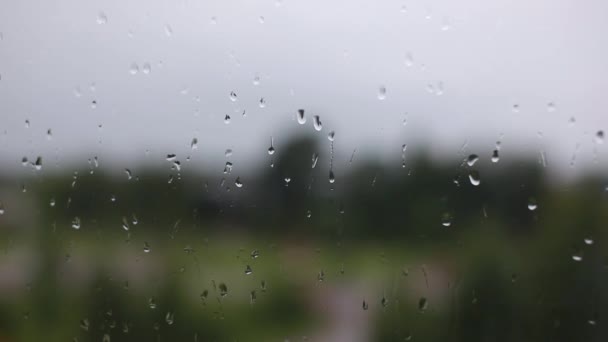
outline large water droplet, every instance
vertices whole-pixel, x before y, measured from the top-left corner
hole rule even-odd
[[[151,67],[150,63],[144,63],[142,69],[143,73],[145,74],[149,74],[151,71]]]
[[[237,102],[237,94],[233,91],[231,91],[229,96],[231,101],[235,102],[236,100]]]
[[[234,165],[230,162],[226,162],[225,167],[223,173],[226,174],[230,174],[232,170],[233,166]]]
[[[134,63],[131,64],[129,70],[130,74],[135,75],[139,72],[139,68],[138,64],[134,62]]]
[[[241,188],[243,187],[243,183],[241,182],[240,177],[237,177],[235,181],[235,185],[237,188]]]
[[[528,201],[528,205],[527,206],[530,211],[533,211],[537,209],[538,205],[536,199],[534,197],[530,197]]]
[[[107,15],[103,12],[99,12],[97,16],[97,23],[101,25],[102,24],[106,24],[108,19],[107,20]]]
[[[335,182],[335,178],[333,170],[330,170],[329,173],[329,183],[332,184]]]
[[[481,181],[480,180],[480,176],[478,171],[473,170],[469,173],[469,177],[470,183],[474,186],[479,186]]]
[[[328,134],[328,140],[332,142],[334,141],[335,137],[335,133],[336,132],[332,131]]]
[[[467,161],[466,161],[468,166],[473,166],[479,159],[478,155],[474,154],[472,154],[468,156]]]
[[[132,179],[132,173],[130,169],[126,168],[125,170],[126,176],[127,174],[127,179],[130,180]]]
[[[40,156],[38,156],[36,160],[33,165],[34,165],[34,168],[38,171],[40,171],[42,167],[42,157]]]
[[[226,115],[224,119],[224,123],[227,124],[229,124],[231,120],[231,117],[228,115]]]
[[[302,125],[306,123],[306,120],[305,113],[304,109],[299,109],[297,112],[297,119],[298,123]]]
[[[322,123],[319,116],[315,114],[313,123],[315,131],[321,131],[322,129]]]
[[[377,95],[379,100],[386,100],[387,90],[385,86],[380,86],[378,90],[378,95]]]
[[[499,153],[498,149],[495,149],[492,153],[491,160],[494,163],[496,163],[500,161]]]
[[[251,265],[247,265],[245,269],[245,274],[248,275],[249,275],[253,273],[252,268],[249,266]]]
[[[72,221],[71,226],[72,228],[77,230],[81,228],[81,221],[79,217],[77,215]]]

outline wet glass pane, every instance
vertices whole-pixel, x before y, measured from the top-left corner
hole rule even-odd
[[[168,1],[44,1],[0,1],[0,341],[608,341],[608,144],[604,143],[608,122],[608,52],[604,36],[608,29],[608,5],[601,1],[362,0]]]

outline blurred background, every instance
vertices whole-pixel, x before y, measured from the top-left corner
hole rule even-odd
[[[608,300],[608,143],[604,145],[608,103],[608,44],[608,3],[598,0],[576,1],[386,0],[142,1],[25,0],[0,3],[0,341],[607,341]]]

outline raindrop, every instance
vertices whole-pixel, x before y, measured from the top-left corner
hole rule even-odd
[[[260,76],[256,74],[254,77],[253,81],[253,85],[256,86],[258,86],[260,83]]]
[[[325,279],[325,274],[323,270],[320,270],[317,276],[317,280],[320,282],[324,281]]]
[[[33,165],[34,165],[34,166],[37,171],[41,170],[42,166],[42,157],[40,156],[38,156],[36,160]]]
[[[333,170],[330,169],[329,174],[329,183],[332,184],[335,182],[335,178]]]
[[[102,24],[106,24],[108,19],[107,20],[107,15],[103,12],[99,12],[97,18],[97,23],[101,25]]]
[[[29,119],[26,119],[25,122],[25,128],[30,128],[30,123]]]
[[[139,221],[136,215],[134,214],[132,214],[132,221],[131,221],[133,225],[137,225],[139,222]]]
[[[172,161],[176,159],[176,154],[167,154],[166,159],[168,161]]]
[[[156,309],[157,305],[154,297],[152,297],[148,299],[148,307],[151,309]]]
[[[496,163],[500,161],[499,153],[498,149],[495,149],[492,153],[491,160],[494,163]]]
[[[513,104],[512,109],[512,110],[514,113],[518,113],[520,110],[520,105],[518,104]]]
[[[144,253],[149,253],[150,251],[150,244],[149,246],[148,242],[144,242],[144,246],[143,249]]]
[[[329,132],[328,136],[328,140],[332,142],[334,141],[335,137],[335,133],[336,132],[332,131],[330,132]]]
[[[198,145],[198,140],[197,138],[193,138],[191,142],[191,146],[190,144],[192,150],[194,150],[198,148],[197,143]]]
[[[54,197],[51,198],[49,203],[50,207],[55,207],[56,203],[56,201]]]
[[[307,210],[306,216],[307,218],[311,218],[312,214],[311,210]]]
[[[298,123],[302,125],[306,123],[306,120],[305,113],[304,109],[299,109],[297,112],[297,119]]]
[[[145,63],[142,68],[143,73],[145,74],[149,74],[151,71],[151,65],[149,63]]]
[[[452,223],[452,215],[448,212],[446,212],[442,214],[442,216],[441,221],[443,226],[446,227],[450,227]]]
[[[139,72],[139,68],[138,64],[134,62],[135,63],[132,63],[129,69],[130,74],[135,75]]]
[[[312,158],[312,167],[310,168],[315,168],[317,164],[319,156],[317,153],[313,153]]]
[[[582,254],[573,254],[572,256],[572,260],[577,261],[575,262],[579,262],[582,261],[583,257]]]
[[[472,170],[469,174],[469,179],[470,181],[473,186],[479,186],[481,181],[480,180],[480,176],[478,171]]]
[[[80,320],[80,326],[83,330],[88,331],[90,326],[89,320],[87,318]]]
[[[28,164],[28,158],[25,156],[24,156],[21,161],[22,165],[25,166]]]
[[[527,206],[530,211],[533,211],[537,209],[538,205],[536,199],[534,197],[530,197],[528,201],[528,205]]]
[[[407,53],[405,57],[405,62],[404,62],[407,67],[412,67],[414,63],[414,61],[413,57],[411,53]]]
[[[250,304],[254,304],[257,298],[255,290],[252,290],[250,293]]]
[[[421,297],[419,300],[418,305],[418,309],[421,311],[426,311],[426,310],[428,307],[428,301],[425,297]]]
[[[3,215],[5,212],[4,204],[1,202],[0,203],[0,215]]]
[[[231,156],[232,156],[233,152],[233,150],[231,149],[226,149],[225,152],[225,157],[227,158]]]
[[[225,167],[223,173],[226,174],[230,174],[231,170],[232,172],[233,164],[230,162],[226,162]]]
[[[286,188],[287,187],[291,181],[291,178],[287,177],[284,178],[285,184]]]
[[[264,97],[260,98],[259,103],[259,107],[261,108],[265,108],[266,106],[266,102],[264,98],[262,98]]]
[[[270,147],[268,149],[268,153],[269,155],[273,155],[275,153],[275,149],[273,145],[273,139],[271,136],[271,140]]]
[[[249,266],[251,265],[247,265],[245,269],[245,274],[248,275],[249,275],[253,273],[252,268]]]
[[[602,130],[600,130],[596,133],[595,138],[595,142],[598,144],[602,144],[604,141],[604,131]]]
[[[472,166],[478,161],[479,157],[475,154],[470,154],[472,155],[469,155],[466,162],[467,162],[467,165],[471,167]]]
[[[165,321],[168,325],[172,325],[174,322],[174,313],[170,312],[167,312],[165,316]]]
[[[228,289],[225,283],[220,283],[218,286],[220,292],[220,296],[222,297],[226,297],[228,293]]]
[[[258,258],[260,253],[259,252],[258,250],[253,250],[251,253],[251,258],[254,259]]]
[[[52,131],[53,130],[49,129],[47,131],[47,140],[51,140],[52,138]]]
[[[127,174],[127,179],[130,180],[132,179],[132,171],[131,173],[130,169],[126,168],[125,170],[126,176]]]
[[[314,123],[313,121],[314,129],[317,131],[321,131],[322,129],[322,123],[319,116],[317,115],[315,115],[314,118]]]
[[[388,301],[388,300],[384,295],[381,300],[381,303],[382,307],[386,308],[387,307],[389,302]]]
[[[97,105],[97,101],[96,100],[92,100],[91,104],[91,108],[94,109],[96,109]]]
[[[165,26],[165,33],[168,37],[172,36],[173,32],[173,31],[172,27],[168,24],[166,25]]]
[[[592,245],[594,242],[595,241],[591,238],[585,238],[584,241],[585,244],[588,245]]]
[[[369,306],[367,302],[364,300],[363,299],[362,305],[362,309],[364,310],[368,310]]]
[[[200,298],[203,302],[206,301],[206,300],[208,296],[208,290],[204,290],[200,295]]]
[[[231,91],[229,96],[231,101],[233,102],[237,101],[237,94],[233,91]]]
[[[124,216],[122,219],[122,227],[125,231],[129,231],[130,229],[127,219]]]
[[[224,119],[224,123],[227,124],[231,123],[230,122],[231,118],[229,115],[226,115]]]
[[[71,226],[72,228],[77,230],[81,228],[81,221],[79,217],[77,215],[72,221]]]
[[[547,105],[547,111],[550,112],[554,112],[556,110],[556,106],[554,102],[549,102]]]
[[[258,19],[261,24],[262,24],[266,21],[265,20],[264,16],[259,16],[259,17]]]
[[[109,334],[104,334],[102,338],[102,342],[111,342],[111,338],[110,338]]]
[[[237,177],[235,181],[235,185],[237,188],[241,188],[243,187],[243,183],[241,182],[240,177]]]
[[[385,86],[380,86],[378,90],[378,95],[377,95],[379,100],[385,100],[386,98],[387,90]]]

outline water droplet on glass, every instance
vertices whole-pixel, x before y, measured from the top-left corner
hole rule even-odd
[[[306,216],[307,218],[311,218],[312,214],[311,210],[307,210]]]
[[[441,221],[443,226],[446,227],[450,227],[452,223],[452,215],[448,212],[444,213],[442,215]]]
[[[174,322],[174,313],[170,312],[167,312],[165,316],[165,321],[168,325],[172,325]]]
[[[231,118],[229,115],[226,115],[224,119],[224,123],[227,124],[231,123],[230,122]]]
[[[28,164],[28,158],[24,156],[21,161],[22,165],[23,166],[27,166]]]
[[[241,182],[240,177],[237,177],[235,181],[235,185],[237,188],[241,188],[243,187],[243,183]]]
[[[469,177],[470,183],[474,186],[479,186],[480,184],[480,176],[478,171],[473,170],[469,173]]]
[[[148,299],[148,307],[151,309],[156,309],[157,305],[156,304],[155,298],[153,297],[152,297]]]
[[[265,108],[266,106],[266,102],[264,98],[262,98],[264,97],[260,98],[259,103],[259,107],[261,108]]]
[[[259,252],[258,250],[253,250],[251,253],[251,257],[252,259],[256,259],[258,258],[260,253]]]
[[[271,136],[271,140],[270,147],[268,149],[268,153],[269,155],[273,155],[275,153],[275,149],[273,145],[273,139]]]
[[[330,170],[329,173],[329,183],[332,184],[335,182],[335,178],[333,170]]]
[[[472,155],[469,155],[466,162],[467,162],[467,165],[471,167],[472,166],[478,161],[479,157],[475,154],[470,154]]]
[[[226,162],[225,167],[223,173],[226,174],[230,174],[231,170],[232,172],[233,164],[230,162]]]
[[[0,215],[3,215],[5,212],[4,204],[1,202],[0,203]]]
[[[421,311],[426,311],[426,310],[428,307],[428,301],[425,297],[421,297],[419,300],[418,305],[418,309]]]
[[[198,145],[198,140],[197,138],[193,138],[191,142],[191,146],[190,144],[192,150],[194,150],[198,148],[197,143]]]
[[[585,238],[584,241],[585,244],[588,245],[592,245],[594,242],[595,241],[591,238]]]
[[[123,216],[122,221],[122,227],[125,231],[129,231],[130,229],[127,219]]]
[[[335,132],[333,131],[331,131],[328,135],[328,140],[332,142],[334,141],[335,136]]]
[[[129,70],[130,74],[134,75],[138,73],[139,71],[139,67],[137,63],[132,63],[130,66]]]
[[[130,180],[132,179],[132,171],[131,173],[130,169],[126,168],[128,169],[125,169],[125,172],[127,176],[127,179]]]
[[[91,107],[92,109],[96,109],[97,107],[97,102],[96,100],[92,100],[91,103]]]
[[[218,286],[220,292],[220,296],[223,297],[227,296],[228,292],[228,289],[225,283],[220,283]]]
[[[79,217],[74,217],[74,219],[72,221],[71,226],[72,228],[77,230],[81,228],[81,221]]]
[[[166,159],[168,161],[172,161],[176,159],[176,154],[167,154]]]
[[[316,167],[318,160],[319,157],[317,153],[313,153],[312,158],[312,167],[310,167],[314,169]]]
[[[576,261],[577,262],[583,261],[581,260],[583,259],[582,254],[573,254],[572,256],[572,260]]]
[[[39,155],[33,164],[34,168],[38,171],[40,171],[42,167],[42,157],[40,156]]]
[[[364,310],[368,310],[369,306],[367,302],[364,300],[363,299],[362,305],[362,309]]]
[[[321,131],[322,129],[322,123],[319,116],[315,114],[313,123],[315,131]]]
[[[254,86],[258,86],[259,85],[261,80],[259,75],[256,74],[253,79],[253,84]]]
[[[530,211],[533,211],[537,209],[538,205],[536,199],[534,197],[530,197],[528,201],[528,205],[527,206]]]
[[[320,270],[317,276],[317,280],[320,282],[324,281],[325,279],[325,274],[323,270]]]
[[[518,113],[520,110],[520,105],[518,104],[513,104],[512,109],[512,110],[514,113]]]
[[[225,157],[227,158],[231,156],[232,156],[233,152],[233,150],[231,149],[226,149],[225,152]]]
[[[249,266],[251,265],[247,265],[245,269],[245,274],[248,275],[252,274],[252,272],[253,272],[251,267]]]
[[[604,140],[604,131],[602,130],[598,130],[595,136],[595,142],[598,144],[603,144]]]
[[[144,242],[144,246],[143,249],[144,253],[149,253],[150,251],[150,244],[149,246],[148,242]]]
[[[556,110],[556,106],[555,103],[551,102],[550,101],[547,105],[547,111],[550,112],[554,112]]]
[[[302,125],[306,123],[306,120],[305,113],[304,109],[299,109],[297,112],[297,119],[298,123]]]
[[[56,203],[56,201],[54,197],[51,198],[49,203],[50,207],[55,207]]]
[[[491,160],[494,163],[496,163],[500,161],[499,153],[498,149],[495,149],[492,153]]]
[[[151,71],[151,65],[148,63],[144,63],[146,64],[143,64],[142,70],[144,74],[149,74]]]
[[[103,12],[99,12],[97,18],[97,23],[101,25],[102,24],[106,24],[108,19],[107,20],[107,15]]]
[[[231,91],[229,96],[231,101],[235,102],[236,100],[237,102],[237,94],[233,91]]]
[[[88,331],[90,326],[89,320],[87,318],[80,320],[80,326],[83,330]]]
[[[172,27],[168,24],[166,25],[165,26],[165,33],[167,37],[168,37],[172,36],[173,32],[173,31]]]
[[[379,100],[386,100],[387,90],[385,86],[380,86],[378,90],[378,94],[377,96]]]
[[[407,67],[412,67],[414,63],[414,61],[413,57],[411,53],[407,53],[405,57],[405,62],[404,62]]]

